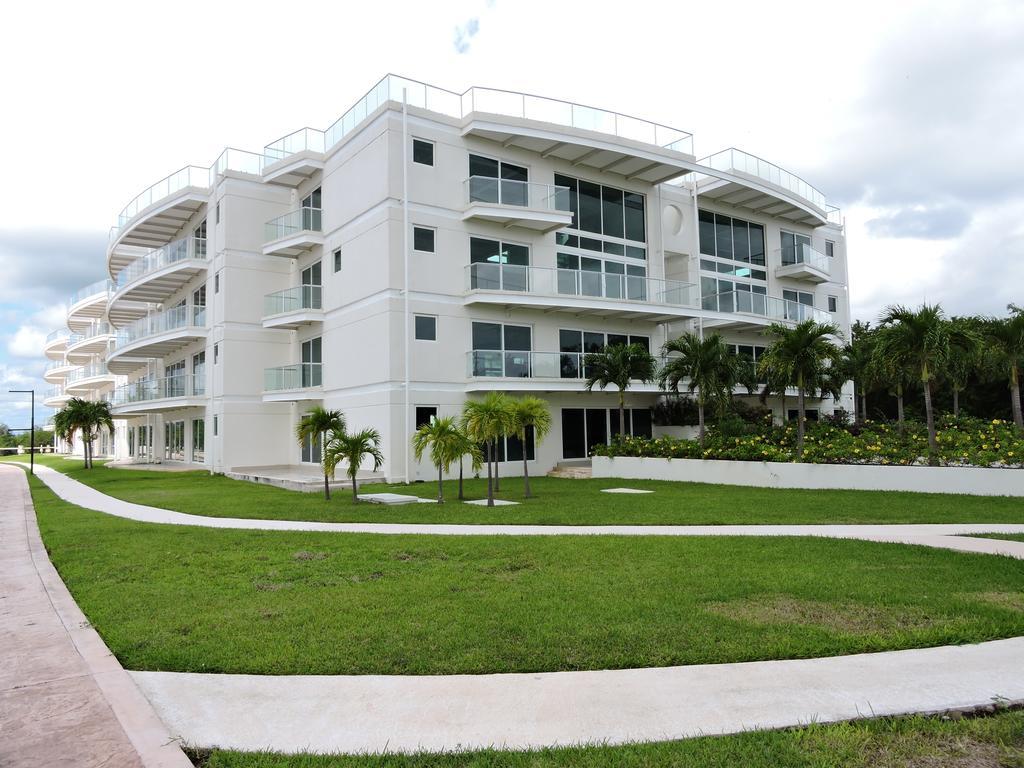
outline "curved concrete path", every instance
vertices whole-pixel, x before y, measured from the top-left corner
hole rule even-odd
[[[146,672],[130,673],[172,731],[184,742],[195,746],[290,752],[442,751],[490,747],[513,749],[596,742],[652,741],[855,718],[979,707],[998,701],[1024,702],[1024,637],[979,644],[815,659],[641,669],[525,674],[428,676],[265,676]],[[358,524],[235,519],[188,515],[116,500],[47,468],[37,468],[41,478],[63,499],[91,509],[144,522],[228,528],[394,534],[468,535],[809,535],[904,543],[1024,558],[1024,542],[963,538],[963,534],[990,532],[1024,533],[1024,524],[713,526],[575,526]]]

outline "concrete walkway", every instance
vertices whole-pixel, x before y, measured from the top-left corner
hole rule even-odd
[[[115,766],[127,768],[190,768],[190,763],[142,694],[85,619],[50,562],[41,541],[24,473],[15,467],[0,465],[0,649],[0,767]]]

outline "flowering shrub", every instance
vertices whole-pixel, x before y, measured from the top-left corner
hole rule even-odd
[[[849,427],[832,424],[808,422],[805,436],[803,461],[809,463],[898,465],[926,465],[928,455],[927,431],[923,424],[907,422],[902,435],[894,422],[868,422]],[[592,455],[639,457],[713,459],[752,461],[788,462],[796,460],[796,428],[792,425],[773,425],[766,422],[756,427],[754,434],[731,436],[713,428],[708,430],[703,450],[696,440],[682,440],[668,437],[648,438],[628,437],[617,439],[610,445],[595,445]],[[941,466],[972,466],[1018,468],[1024,467],[1024,435],[1017,433],[1011,421],[940,417],[937,423],[938,461]]]

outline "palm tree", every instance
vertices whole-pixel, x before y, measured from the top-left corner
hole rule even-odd
[[[82,434],[84,467],[88,469],[93,467],[93,442],[103,428],[113,433],[114,426],[110,410],[110,404],[106,401],[88,401],[77,397],[70,399],[54,418],[56,431],[68,442],[72,442],[76,433]]]
[[[527,461],[527,440],[531,431],[536,445],[540,443],[551,429],[552,419],[547,404],[543,399],[533,396],[527,396],[512,401],[511,409],[513,417],[514,430],[522,445],[523,455],[524,483],[524,498],[532,498],[529,480]]]
[[[984,323],[985,352],[989,366],[1000,374],[1007,382],[1010,392],[1012,417],[1018,430],[1024,430],[1024,418],[1022,412],[1020,388],[1022,376],[1024,372],[1024,309],[1012,304],[1007,307],[1011,313],[1010,317],[1001,319],[990,319]]]
[[[977,318],[953,318],[952,323],[967,330],[974,339],[974,343],[966,346],[960,343],[960,334],[956,334],[951,340],[950,353],[946,366],[945,376],[952,392],[952,404],[954,417],[958,418],[960,413],[960,393],[966,389],[970,377],[981,365],[981,360],[984,344]]]
[[[462,420],[462,426],[470,439],[485,447],[488,479],[488,491],[487,500],[488,506],[493,506],[495,489],[492,471],[492,460],[496,465],[496,446],[497,440],[514,431],[515,425],[513,421],[508,397],[503,392],[494,391],[487,393],[483,400],[469,400],[464,404]]]
[[[928,432],[930,462],[936,462],[938,449],[934,419],[932,383],[937,374],[947,365],[954,347],[972,350],[978,343],[973,332],[961,324],[954,324],[946,318],[940,306],[924,304],[916,311],[900,305],[888,307],[882,318],[875,349],[875,357],[880,368],[911,371],[923,387],[926,420]]]
[[[380,447],[381,435],[376,429],[368,428],[356,433],[350,434],[346,432],[331,432],[323,451],[323,463],[326,472],[333,478],[338,464],[345,460],[348,464],[347,473],[352,484],[353,502],[358,502],[357,481],[357,474],[364,458],[369,457],[373,459],[373,471],[378,471],[385,461]]]
[[[432,461],[438,471],[438,504],[443,503],[443,473],[448,471],[453,461],[462,459],[463,436],[460,432],[455,417],[442,417],[424,424],[415,432],[412,440],[416,459],[421,460],[424,453],[429,446]]]
[[[480,449],[480,445],[472,439],[460,425],[457,434],[457,440],[453,445],[453,450],[457,455],[457,459],[459,466],[458,489],[458,497],[460,501],[464,500],[463,481],[463,459],[468,454],[471,459],[471,467],[473,471],[478,472],[483,462],[483,455]]]
[[[647,384],[656,378],[656,361],[646,348],[639,344],[616,344],[606,347],[602,352],[586,354],[583,362],[586,379],[585,386],[587,391],[591,391],[595,385],[604,391],[610,384],[618,388],[620,435],[625,435],[626,429],[624,416],[625,408],[625,393],[633,380],[638,380]]]
[[[323,461],[325,453],[323,449],[327,442],[328,434],[333,432],[344,433],[346,429],[346,424],[344,416],[341,411],[329,410],[316,406],[305,413],[296,426],[295,435],[301,446],[308,438],[314,446],[318,440],[321,447],[321,461],[324,472],[324,491],[326,500],[330,500],[330,493],[328,471]]]
[[[841,367],[854,384],[855,394],[855,401],[859,406],[859,416],[855,406],[855,420],[866,421],[868,417],[867,394],[877,383],[877,372],[873,359],[873,346],[875,333],[868,323],[858,321],[853,324],[851,341],[842,348]]]
[[[688,392],[695,393],[698,410],[699,442],[703,449],[705,438],[705,406],[714,404],[721,416],[728,403],[744,362],[730,351],[729,347],[719,334],[713,333],[701,338],[697,334],[685,333],[677,338],[667,341],[661,349],[667,360],[658,377],[661,388],[678,392],[680,383],[687,379]]]
[[[832,339],[841,337],[837,325],[830,323],[819,323],[810,318],[792,327],[778,323],[771,324],[766,331],[767,335],[774,337],[774,341],[759,361],[759,371],[771,381],[785,382],[797,389],[798,418],[796,447],[798,461],[802,456],[805,426],[805,398],[809,393],[813,396],[824,380],[830,376],[828,369],[841,355],[841,350]]]

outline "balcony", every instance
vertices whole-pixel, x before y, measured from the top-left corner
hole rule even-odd
[[[66,329],[58,329],[49,333],[45,340],[43,350],[44,354],[51,360],[63,360],[65,355],[65,351],[70,334],[70,331]]]
[[[690,177],[695,183],[699,195],[762,215],[777,217],[816,227],[830,222],[831,213],[826,204],[824,194],[799,177],[763,159],[731,147],[701,160],[702,171]]]
[[[802,243],[790,248],[777,249],[775,253],[781,265],[775,269],[775,277],[803,280],[815,283],[822,283],[830,280],[832,259],[825,254],[816,250],[809,245]]]
[[[94,356],[106,352],[113,335],[113,330],[108,323],[101,321],[95,321],[78,333],[69,336],[66,351],[66,357],[68,361],[79,365],[88,362]]]
[[[46,382],[53,384],[59,384],[63,382],[69,373],[75,369],[77,365],[62,359],[58,359],[47,365],[44,371],[43,377]]]
[[[117,331],[113,347],[107,358],[109,370],[114,373],[127,374],[144,365],[146,358],[161,358],[193,342],[207,337],[205,306],[182,305],[139,319]]]
[[[315,247],[323,245],[322,222],[322,210],[318,208],[303,207],[268,221],[265,225],[265,244],[263,248],[264,255],[273,255],[294,258]]]
[[[323,319],[322,304],[322,287],[318,285],[301,285],[264,296],[263,327],[268,328],[294,329]]]
[[[704,323],[706,328],[717,328],[758,329],[774,323],[793,325],[808,320],[813,320],[819,323],[832,323],[832,316],[827,312],[795,301],[742,291],[730,291],[703,297],[702,306],[708,313]]]
[[[577,352],[551,352],[496,350],[472,350],[467,353],[467,391],[506,390],[582,391],[584,387],[585,371],[583,364],[585,354]],[[655,383],[647,384],[637,382],[629,388],[631,392],[661,392]],[[618,391],[613,388],[608,391]]]
[[[206,404],[205,391],[205,374],[187,374],[183,373],[157,379],[136,381],[116,388],[110,398],[113,415],[126,415],[138,413],[150,413],[189,407],[200,407]]]
[[[633,275],[483,262],[467,265],[465,304],[485,304],[495,306],[537,308],[553,312],[565,312],[576,316],[585,315],[661,322],[696,317],[699,313],[696,286],[690,283]]]
[[[466,202],[462,218],[466,220],[474,219],[501,224],[506,227],[519,227],[545,234],[572,224],[569,191],[568,187],[479,176],[472,176],[464,181],[465,198]]]
[[[68,300],[68,325],[74,331],[81,331],[98,319],[105,317],[112,282],[107,279],[103,279],[84,287],[75,292]]]
[[[79,367],[74,370],[66,377],[64,385],[64,392],[71,396],[78,396],[87,395],[92,392],[113,383],[115,379],[114,375],[109,372],[105,364],[101,363],[94,363],[87,366]]]
[[[118,216],[117,224],[112,231],[107,255],[112,274],[118,265],[112,257],[112,251],[120,245],[155,248],[170,242],[183,226],[209,199],[211,183],[211,169],[197,166],[186,166],[145,189],[124,207]]]
[[[190,235],[150,251],[119,271],[112,287],[110,314],[111,321],[119,325],[136,317],[138,311],[122,305],[129,303],[161,303],[170,297],[197,274],[207,269],[207,239]]]
[[[286,136],[264,147],[265,166],[263,172],[264,181],[295,187],[308,179],[324,166],[325,140],[325,132],[307,127]]]
[[[62,408],[67,402],[72,397],[63,391],[63,387],[59,386],[55,386],[46,390],[43,394],[43,406],[50,408]]]
[[[290,365],[264,369],[264,388],[263,398],[264,402],[318,400],[322,398],[322,363],[301,363]]]

